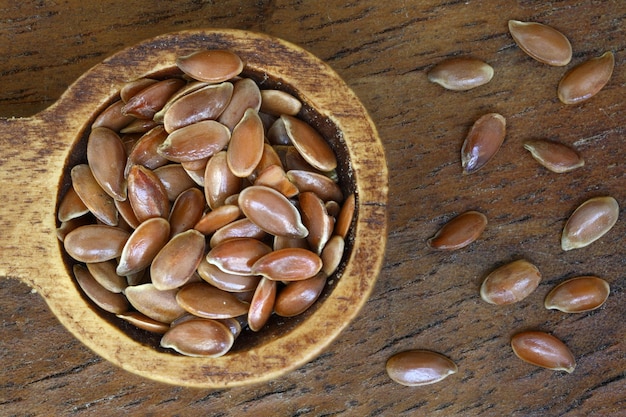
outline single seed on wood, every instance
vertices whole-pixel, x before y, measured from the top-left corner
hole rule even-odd
[[[292,116],[296,116],[302,108],[302,103],[294,96],[284,91],[272,89],[261,90],[261,98],[262,98],[260,110],[265,113],[276,116],[280,116],[284,114]]]
[[[221,270],[215,265],[208,263],[205,257],[200,263],[198,267],[197,272],[202,279],[213,286],[219,289],[230,292],[241,292],[254,291],[262,277],[257,276],[232,274],[228,273]]]
[[[139,165],[134,165],[130,170],[127,180],[128,194],[128,199],[133,210],[140,223],[150,218],[157,217],[168,218],[170,210],[170,203],[166,192],[159,178],[149,169]]]
[[[490,113],[480,117],[473,125],[464,141],[461,150],[461,160],[464,173],[468,174],[476,171],[483,167],[497,152],[501,146],[505,138],[506,130],[506,120],[502,115],[495,113]]]
[[[116,269],[116,273],[121,276],[127,276],[141,271],[148,267],[159,252],[168,242],[170,234],[170,225],[168,221],[160,217],[156,217],[147,220],[140,224],[132,233],[123,248],[118,265]]]
[[[276,314],[282,317],[292,317],[301,314],[314,304],[321,294],[326,284],[327,275],[322,271],[313,277],[305,280],[291,282],[282,289],[278,294],[275,301],[274,310]]]
[[[80,164],[73,167],[70,172],[73,187],[76,192],[85,205],[94,216],[105,224],[111,226],[116,226],[118,223],[118,213],[113,198],[105,192],[95,179],[90,168],[87,164]]]
[[[233,174],[228,166],[227,160],[226,151],[220,151],[208,160],[204,174],[204,185],[205,197],[210,208],[214,210],[223,205],[228,197],[239,193],[242,187],[242,179]]]
[[[155,257],[150,267],[150,273],[152,282],[157,289],[162,290],[166,290],[180,287],[189,281],[203,257],[205,252],[205,240],[204,235],[194,229],[190,229],[175,236],[161,249]]]
[[[177,58],[176,64],[184,73],[197,80],[206,82],[219,83],[230,79],[240,74],[243,69],[244,64],[239,56],[230,51],[224,50],[202,50]]]
[[[235,126],[241,119],[245,111],[250,108],[259,111],[261,103],[261,95],[258,85],[251,78],[243,78],[234,82],[234,86],[231,99],[227,106],[220,115],[217,120],[226,126],[232,131]]]
[[[127,101],[121,110],[123,115],[130,115],[142,119],[152,119],[156,113],[162,108],[171,96],[185,84],[184,80],[176,78],[169,78],[150,85],[137,93]]]
[[[78,284],[89,299],[93,301],[99,307],[108,312],[115,314],[121,313],[127,311],[129,307],[129,304],[127,300],[122,294],[111,292],[98,283],[90,273],[84,266],[76,264],[73,268],[74,275]]]
[[[493,78],[494,72],[493,67],[481,60],[469,57],[458,57],[445,60],[437,65],[429,71],[428,76],[429,81],[436,83],[449,90],[462,91],[471,89],[486,84]]]
[[[528,331],[514,335],[511,341],[512,348],[516,356],[525,361],[531,364],[553,370],[561,370],[570,373],[574,371],[576,364],[575,358],[567,346],[561,341],[555,337],[547,333],[536,331]]]
[[[273,250],[264,243],[252,238],[237,238],[224,241],[210,250],[206,257],[207,261],[221,269],[222,271],[233,274],[248,275],[258,275],[252,272],[252,267],[257,260]]]
[[[165,141],[158,147],[157,152],[169,160],[175,162],[186,162],[198,160],[209,157],[224,149],[230,139],[230,132],[227,127],[213,120],[204,120],[193,124],[185,126],[170,133]]]
[[[65,194],[62,198],[57,211],[57,218],[62,222],[83,216],[90,211],[80,198],[72,186],[70,186]]]
[[[179,291],[176,297],[179,304],[188,312],[196,316],[205,318],[216,319],[235,317],[248,313],[248,305],[238,299],[232,294],[214,287],[204,282],[198,282],[185,285]]]
[[[541,275],[537,267],[529,262],[524,260],[518,260],[502,266],[490,273],[484,280],[481,286],[480,293],[482,299],[490,304],[503,305],[510,304],[521,301],[533,292],[537,287],[541,279]]]
[[[407,386],[420,386],[435,383],[441,381],[450,375],[458,372],[457,365],[451,360],[445,356],[435,352],[424,350],[409,350],[402,352],[396,353],[387,360],[386,365],[386,370],[389,377],[394,381],[399,384]]]
[[[108,261],[93,263],[87,263],[86,266],[89,271],[96,281],[106,289],[111,292],[120,293],[128,286],[125,277],[121,276],[116,273],[116,263],[113,259]]]
[[[64,241],[64,246],[66,251],[71,257],[80,262],[90,263],[106,261],[120,256],[123,248],[130,235],[129,233],[117,227],[96,224],[92,224],[79,227],[73,230],[66,235]]]
[[[529,140],[524,143],[524,148],[528,150],[536,161],[549,170],[558,173],[568,172],[580,167],[584,166],[584,159],[572,148],[565,144],[553,141],[537,139],[538,140]]]
[[[262,157],[265,137],[263,125],[256,110],[252,109],[247,109],[239,123],[233,128],[229,144],[227,150],[227,160],[228,166],[233,174],[239,177],[244,178],[252,174]]]
[[[157,321],[165,323],[170,323],[187,312],[180,306],[176,300],[176,295],[179,290],[175,289],[162,291],[158,290],[152,283],[139,284],[141,285],[130,286],[125,289],[124,293],[131,304],[136,310]]]
[[[565,74],[559,83],[557,91],[559,100],[565,104],[576,104],[587,100],[596,95],[608,82],[611,78],[615,62],[613,53],[609,51],[598,57],[589,60],[575,67]]]
[[[555,309],[567,313],[577,313],[589,311],[596,309],[603,305],[610,293],[610,287],[607,281],[595,276],[582,276],[564,281],[552,289],[545,298],[544,305],[547,309]]]
[[[149,317],[143,314],[136,311],[127,311],[127,312],[116,314],[117,317],[126,321],[130,323],[136,327],[153,333],[162,334],[166,333],[170,328],[169,324],[160,322]]]
[[[259,259],[252,265],[251,272],[254,275],[261,275],[273,280],[280,281],[297,281],[313,277],[322,269],[322,261],[320,257],[313,252],[305,249],[297,248],[286,248],[270,252]]]
[[[168,332],[164,334],[161,340],[160,345],[165,348],[171,348],[184,355],[195,357],[220,357],[227,353],[231,348],[234,342],[235,337],[229,328],[225,325],[215,320],[201,319],[193,319],[181,323],[171,328]]]
[[[337,165],[336,157],[331,147],[325,140],[312,126],[305,122],[292,116],[286,115],[281,116],[285,125],[286,130],[294,146],[305,160],[315,168],[325,172],[330,171],[335,169]]]
[[[117,200],[125,200],[127,195],[126,183],[124,175],[127,157],[123,143],[117,133],[110,129],[103,127],[92,129],[89,135],[87,145],[87,157],[88,163],[94,177],[103,190],[113,198]]]
[[[485,215],[476,211],[469,211],[461,214],[451,220],[438,230],[436,234],[431,238],[427,242],[430,247],[443,250],[455,250],[467,246],[479,238],[487,225],[487,219]]]
[[[557,30],[547,25],[536,22],[524,22],[516,20],[509,20],[508,25],[510,33],[517,45],[527,54],[539,62],[554,66],[564,66],[568,64],[572,57],[572,47],[567,37]]]
[[[264,277],[263,277],[256,288],[248,310],[248,327],[253,331],[258,332],[268,321],[274,309],[277,290],[277,282]]]
[[[604,236],[614,226],[618,219],[619,215],[619,206],[617,202],[613,197],[607,196],[590,198],[580,205],[572,214],[567,221],[562,232],[561,242],[561,246],[564,251],[580,248],[587,246]]]
[[[260,186],[251,186],[243,189],[239,194],[238,204],[244,215],[261,228],[270,234],[296,238],[306,237],[309,232],[302,222],[301,215],[295,206],[284,196],[277,191],[268,187]]]

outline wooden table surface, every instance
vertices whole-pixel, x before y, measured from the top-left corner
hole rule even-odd
[[[70,0],[62,2],[4,2],[0,7],[0,116],[29,116],[51,105],[82,72],[121,49],[158,34],[192,28],[229,27],[269,33],[304,47],[331,65],[357,94],[375,121],[385,148],[390,173],[389,232],[385,262],[370,300],[350,327],[316,360],[278,379],[258,385],[220,390],[201,390],[164,385],[125,372],[92,353],[62,327],[39,296],[13,276],[0,278],[0,365],[0,416],[171,416],[178,415],[231,416],[626,416],[626,247],[626,105],[624,98],[626,79],[626,3],[622,0],[590,1],[579,0],[405,1],[232,1],[228,2],[119,0],[96,2]],[[564,252],[559,245],[561,229],[570,213],[587,198],[611,194],[621,205],[619,221],[609,233],[587,248]],[[484,276],[499,265],[521,257],[537,264],[544,280],[532,295],[515,305],[498,307],[482,302],[477,291]],[[508,19],[538,21],[556,27],[569,37],[575,53],[568,67],[549,67],[532,60],[515,45],[506,28]],[[445,354],[457,363],[459,372],[436,385],[409,388],[391,382],[385,371],[385,361],[394,353],[409,349],[429,349]],[[596,97],[580,105],[565,106],[556,99],[556,86],[567,68],[609,50],[615,52],[616,64],[612,79]],[[507,118],[507,137],[501,150],[485,168],[469,176],[461,173],[459,148],[474,119],[487,112],[499,112]],[[512,334],[529,329],[548,331],[564,341],[577,357],[577,369],[571,374],[534,367],[515,358],[509,344]],[[594,274],[608,280],[612,293],[603,308],[573,316],[543,308],[543,298],[552,287],[569,277]],[[451,92],[427,81],[426,72],[436,63],[453,55],[471,55],[492,64],[496,74],[490,84],[465,92]],[[490,221],[480,240],[455,252],[438,252],[427,247],[426,240],[451,217],[470,209],[482,211]],[[566,174],[555,174],[539,166],[521,146],[528,138],[549,138],[575,146],[586,159],[585,167]]]

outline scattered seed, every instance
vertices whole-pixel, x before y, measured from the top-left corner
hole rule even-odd
[[[598,277],[592,276],[584,276],[573,278],[561,283],[552,289],[545,298],[544,304],[547,309],[555,309],[567,313],[577,313],[589,311],[596,309],[603,305],[610,293],[610,286],[606,281]]]
[[[585,247],[596,241],[609,232],[611,228],[615,225],[619,216],[619,206],[616,200],[612,197],[608,196],[592,198],[581,204],[572,214],[567,221],[562,232],[561,242],[561,246],[564,251]]]
[[[481,286],[480,293],[482,299],[490,304],[503,305],[515,303],[520,301],[532,293],[537,287],[541,279],[541,275],[537,267],[529,262],[524,260],[518,260],[502,266],[490,273],[484,280]]]
[[[455,250],[467,246],[476,240],[482,233],[487,225],[487,219],[485,215],[476,211],[468,211],[454,218],[447,223],[431,238],[427,242],[430,247],[443,250]]]
[[[531,57],[540,62],[554,66],[564,66],[568,64],[572,57],[572,47],[567,37],[557,30],[547,25],[536,22],[525,22],[514,20],[509,20],[508,25],[511,35],[520,48]]]
[[[451,360],[445,356],[435,352],[424,350],[410,350],[395,354],[388,359],[386,365],[386,370],[389,377],[394,381],[399,384],[407,386],[419,386],[431,384],[441,381],[450,375],[458,372],[457,365]]]
[[[577,104],[587,100],[594,96],[607,84],[611,77],[614,66],[614,57],[613,53],[609,51],[598,57],[589,60],[575,67],[565,74],[559,83],[557,91],[559,100],[565,104]]]
[[[462,91],[472,89],[487,83],[493,78],[494,72],[493,68],[488,64],[478,59],[469,57],[458,57],[445,60],[437,65],[429,71],[428,76],[429,81],[436,83],[449,90]]]
[[[561,370],[570,373],[574,371],[576,364],[575,358],[567,346],[561,341],[555,337],[547,333],[536,331],[526,331],[513,336],[511,343],[512,348],[516,356],[525,361],[531,364],[553,370]]]
[[[461,160],[464,174],[472,173],[483,167],[486,163],[490,161],[500,148],[505,138],[506,130],[506,120],[502,115],[495,113],[490,113],[480,117],[473,125],[464,141],[461,150]]]
[[[562,143],[546,140],[539,139],[535,140],[529,140],[524,143],[524,148],[528,150],[536,161],[549,170],[558,173],[568,172],[580,167],[584,166],[584,160],[574,149]]]

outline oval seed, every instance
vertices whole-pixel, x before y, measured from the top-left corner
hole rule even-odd
[[[535,22],[525,22],[514,20],[508,20],[509,32],[518,46],[527,54],[539,62],[554,66],[564,66],[568,64],[572,57],[572,48],[568,39],[559,31],[549,26]]]
[[[209,157],[222,150],[226,145],[230,139],[230,132],[227,127],[213,120],[204,120],[178,129],[169,134],[166,140],[158,147],[157,152],[169,160],[175,162],[184,162],[193,161]]]
[[[253,291],[257,286],[261,278],[258,276],[232,274],[224,272],[214,265],[209,263],[206,259],[203,259],[198,267],[197,272],[202,279],[218,289],[230,292],[242,292]]]
[[[576,313],[590,311],[598,308],[603,305],[610,293],[610,287],[607,281],[600,278],[592,276],[584,276],[573,278],[561,283],[551,290],[545,298],[544,305],[547,309],[555,309],[567,313]]]
[[[153,120],[147,119],[135,119],[135,120],[120,130],[120,134],[146,133],[152,129],[158,126],[158,123]]]
[[[167,133],[162,125],[158,125],[141,136],[134,144],[130,150],[126,164],[125,173],[127,177],[130,170],[133,165],[141,165],[152,170],[166,165],[169,161],[157,152],[158,147],[161,146],[167,137]]]
[[[99,307],[108,312],[115,314],[121,313],[127,311],[129,307],[129,304],[127,300],[122,294],[111,292],[98,283],[84,266],[77,264],[73,266],[73,271],[77,282],[86,295]]]
[[[114,200],[115,206],[122,220],[132,228],[136,228],[140,225],[140,221],[137,218],[131,205],[129,199],[128,201],[128,197],[125,201]]]
[[[226,81],[238,75],[243,69],[244,64],[239,56],[227,50],[202,50],[176,59],[176,64],[183,72],[196,80],[215,83]]]
[[[300,170],[289,170],[286,174],[288,179],[296,186],[300,193],[307,192],[313,192],[324,201],[331,201],[343,202],[343,194],[338,184],[327,176],[315,172]]]
[[[126,152],[123,144],[117,133],[110,129],[103,127],[92,129],[89,135],[87,145],[87,159],[93,175],[96,180],[105,192],[113,198],[117,200],[126,200],[126,182],[124,176],[124,172],[126,164]]]
[[[435,383],[440,381],[452,374],[458,372],[457,365],[447,357],[438,353],[425,350],[410,350],[394,354],[386,361],[386,370],[390,378],[397,383],[407,386],[420,386]]]
[[[561,240],[561,246],[564,251],[580,248],[587,246],[604,236],[615,224],[619,216],[619,206],[617,202],[612,196],[590,198],[579,206],[568,219],[563,230]]]
[[[493,78],[494,72],[493,67],[486,63],[478,59],[469,57],[458,57],[446,60],[436,65],[428,74],[429,81],[436,83],[449,90],[462,91],[471,89],[486,84]]]
[[[211,84],[184,95],[173,102],[166,110],[163,119],[165,130],[169,133],[186,126],[205,120],[216,120],[226,107],[230,100],[233,92],[233,84],[229,82],[225,82],[220,84]]]
[[[272,248],[254,238],[237,238],[227,240],[219,244],[210,250],[206,257],[207,261],[221,269],[222,271],[233,274],[248,275],[259,275],[252,272],[252,267],[258,259],[271,252]]]
[[[80,198],[71,184],[70,187],[62,198],[58,208],[57,215],[59,221],[63,222],[80,217],[89,212],[88,208]]]
[[[277,290],[277,282],[264,277],[261,280],[256,288],[248,310],[248,327],[253,331],[258,332],[267,323],[273,311]]]
[[[292,317],[301,314],[314,304],[321,294],[326,284],[327,276],[323,271],[313,277],[305,280],[291,282],[282,289],[278,294],[275,301],[274,310],[276,314],[282,317]]]
[[[252,174],[262,157],[265,138],[263,124],[256,110],[247,108],[240,122],[234,127],[228,147],[227,152],[227,158],[228,166],[233,174],[239,177],[246,177]]]
[[[206,166],[204,174],[205,192],[205,197],[210,208],[214,210],[225,204],[225,200],[232,195],[239,193],[242,187],[242,179],[234,175],[228,166],[226,154],[226,151],[221,151],[210,158]]]
[[[123,248],[130,235],[129,233],[119,228],[105,225],[91,224],[76,228],[65,236],[64,243],[65,249],[70,256],[79,262],[92,263],[106,261],[120,256]]]
[[[188,312],[196,316],[205,318],[216,319],[228,318],[240,316],[248,312],[248,305],[238,299],[232,294],[214,287],[204,282],[188,284],[181,288],[176,297],[179,304]]]
[[[118,317],[132,324],[136,327],[153,333],[162,334],[166,333],[170,328],[169,324],[160,322],[149,317],[143,314],[136,311],[129,311],[115,315]]]
[[[302,107],[302,103],[294,96],[284,91],[278,90],[270,89],[268,90],[261,90],[261,98],[262,98],[260,110],[265,113],[276,116],[286,115],[295,116],[299,113]]]
[[[231,99],[226,107],[220,115],[217,120],[226,126],[232,131],[235,126],[241,119],[246,109],[253,109],[257,111],[260,109],[261,101],[261,94],[259,88],[254,80],[246,78],[235,81]]]
[[[96,117],[91,127],[93,129],[100,127],[105,127],[117,132],[135,120],[135,117],[131,115],[126,115],[122,114],[122,109],[126,102],[119,100],[110,105]]]
[[[331,147],[325,140],[312,126],[305,122],[292,116],[286,115],[281,115],[287,132],[293,144],[304,159],[315,168],[325,172],[335,169],[337,165],[336,157]]]
[[[506,129],[506,120],[502,115],[495,113],[491,113],[482,116],[474,123],[462,145],[461,154],[461,160],[464,173],[468,174],[476,171],[483,167],[497,152],[505,139]]]
[[[345,240],[353,220],[355,211],[356,199],[355,194],[350,194],[346,199],[342,206],[336,221],[334,233],[340,236]]]
[[[172,207],[169,219],[171,227],[171,237],[188,230],[194,227],[203,215],[203,211],[206,203],[204,197],[204,193],[196,188],[190,188],[179,195]]]
[[[96,180],[87,164],[80,164],[73,167],[70,171],[73,187],[77,194],[89,210],[97,219],[110,226],[114,226],[118,224],[118,213],[113,198],[105,192]]]
[[[324,247],[320,255],[323,265],[322,270],[327,276],[331,276],[337,269],[342,260],[345,248],[345,242],[341,235],[333,235],[328,241]]]
[[[150,265],[157,254],[168,242],[170,234],[170,225],[168,221],[160,217],[156,217],[147,220],[140,224],[130,236],[123,248],[118,265],[116,269],[116,273],[121,276],[127,276],[142,271]]]
[[[532,293],[537,287],[541,279],[541,275],[537,267],[529,262],[524,260],[518,260],[502,266],[501,266],[487,276],[481,285],[480,294],[482,299],[490,304],[503,305],[514,303],[522,300]]]
[[[613,53],[609,51],[598,57],[589,60],[577,66],[566,73],[559,83],[557,91],[559,100],[565,104],[576,104],[589,99],[598,93],[608,82],[611,78],[614,66],[614,57]]]
[[[217,230],[210,239],[210,247],[214,247],[226,240],[236,238],[252,238],[261,240],[266,236],[266,232],[247,218],[243,218],[230,223]]]
[[[159,178],[150,170],[140,165],[134,165],[130,170],[127,180],[128,192],[128,199],[133,210],[139,222],[155,217],[160,217],[167,218],[170,211],[170,203],[166,192]]]
[[[553,141],[537,139],[539,140],[529,140],[524,143],[524,148],[528,150],[536,161],[546,168],[553,172],[560,173],[568,172],[580,167],[584,166],[584,160],[575,150],[565,144]]]
[[[231,348],[234,342],[235,337],[228,327],[218,321],[202,319],[193,319],[181,323],[171,328],[168,332],[164,334],[161,340],[160,345],[165,348],[171,348],[184,355],[195,357],[218,357],[227,353]]]
[[[152,119],[156,113],[162,108],[171,96],[185,84],[184,80],[176,78],[170,78],[158,82],[148,86],[131,97],[121,109],[123,115],[131,115],[137,118],[144,119]]]
[[[168,164],[155,169],[153,172],[159,179],[163,185],[168,197],[169,201],[175,201],[181,193],[195,186],[196,184],[192,178],[187,173],[181,164]]]
[[[322,250],[332,235],[335,221],[333,217],[329,216],[323,201],[314,193],[310,192],[299,193],[299,205],[303,223],[305,227],[310,231],[306,238],[311,248],[315,253],[320,254]]]
[[[145,88],[158,82],[158,80],[149,78],[144,77],[125,83],[120,90],[120,98],[124,104],[140,91],[144,90]]]
[[[308,236],[308,229],[303,225],[300,213],[294,205],[284,196],[277,191],[268,187],[260,186],[250,186],[241,191],[238,198],[238,204],[244,215],[261,228],[270,234],[296,238],[302,238]]]
[[[205,245],[205,240],[204,235],[194,229],[190,229],[175,236],[161,249],[155,257],[150,267],[150,273],[152,282],[157,289],[162,290],[166,290],[180,287],[186,283],[192,276],[198,266],[204,255]]]
[[[271,252],[258,259],[252,266],[251,271],[252,275],[261,275],[273,280],[282,281],[294,281],[303,280],[314,276],[322,269],[322,261],[320,257],[310,250],[299,248],[286,248]]]
[[[553,370],[562,370],[571,373],[575,368],[576,364],[574,356],[564,343],[552,335],[543,332],[533,331],[528,331],[516,334],[512,339],[511,344],[512,348],[516,356],[525,361],[534,365]]]
[[[139,285],[127,287],[124,292],[128,300],[135,309],[147,316],[157,321],[165,323],[170,323],[187,312],[180,306],[176,300],[176,295],[179,290],[175,289],[162,291],[157,289],[151,282]]]
[[[206,235],[212,234],[216,231],[239,218],[242,213],[237,205],[223,205],[204,214],[194,227],[197,230]]]
[[[125,277],[121,276],[116,273],[116,262],[113,260],[94,263],[87,263],[86,266],[93,277],[96,281],[110,292],[121,293],[127,286],[127,282]]]
[[[438,230],[436,234],[431,238],[427,242],[430,247],[443,250],[455,250],[467,246],[476,240],[482,233],[487,225],[487,219],[485,215],[476,211],[469,211],[459,215],[451,220]]]

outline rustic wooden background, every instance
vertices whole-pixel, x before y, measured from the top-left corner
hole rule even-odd
[[[82,73],[116,51],[155,35],[191,28],[228,27],[264,32],[299,44],[330,64],[356,92],[376,123],[386,150],[390,175],[389,233],[386,260],[373,295],[353,325],[318,359],[277,380],[255,386],[212,391],[166,386],[128,373],[101,359],[73,338],[57,321],[40,297],[13,277],[0,278],[0,367],[0,416],[106,416],[110,415],[303,416],[626,416],[626,247],[626,118],[625,114],[626,4],[623,0],[590,1],[572,0],[357,1],[177,1],[115,0],[103,2],[68,1],[1,2],[0,7],[0,116],[29,116],[47,107]],[[563,253],[558,242],[566,217],[583,201],[597,195],[613,195],[622,206],[620,220],[611,232],[588,248]],[[518,304],[502,308],[488,305],[479,299],[478,288],[485,274],[504,262],[523,257],[538,265],[544,278],[536,292]],[[566,68],[553,68],[535,62],[517,48],[506,30],[508,19],[540,21],[556,27],[568,36],[574,48],[573,62]],[[412,388],[396,385],[385,374],[385,360],[396,352],[414,348],[431,349],[447,355],[458,364],[460,372],[435,385]],[[610,49],[616,54],[614,77],[600,94],[584,104],[568,107],[557,101],[555,87],[567,68]],[[479,115],[495,110],[508,120],[508,135],[502,149],[484,169],[467,177],[460,174],[459,150],[466,131]],[[525,329],[547,330],[563,340],[576,355],[579,364],[572,375],[537,368],[517,360],[509,346],[510,335]],[[613,291],[603,308],[577,316],[543,309],[543,297],[557,282],[582,274],[595,274],[609,281]],[[426,81],[427,70],[446,57],[463,54],[482,58],[496,69],[490,84],[467,92],[450,92]],[[449,218],[471,208],[487,214],[490,224],[481,239],[466,249],[445,253],[429,250],[424,242]],[[587,161],[585,167],[568,174],[555,174],[542,169],[521,146],[524,139],[534,137],[550,138],[577,146]]]

